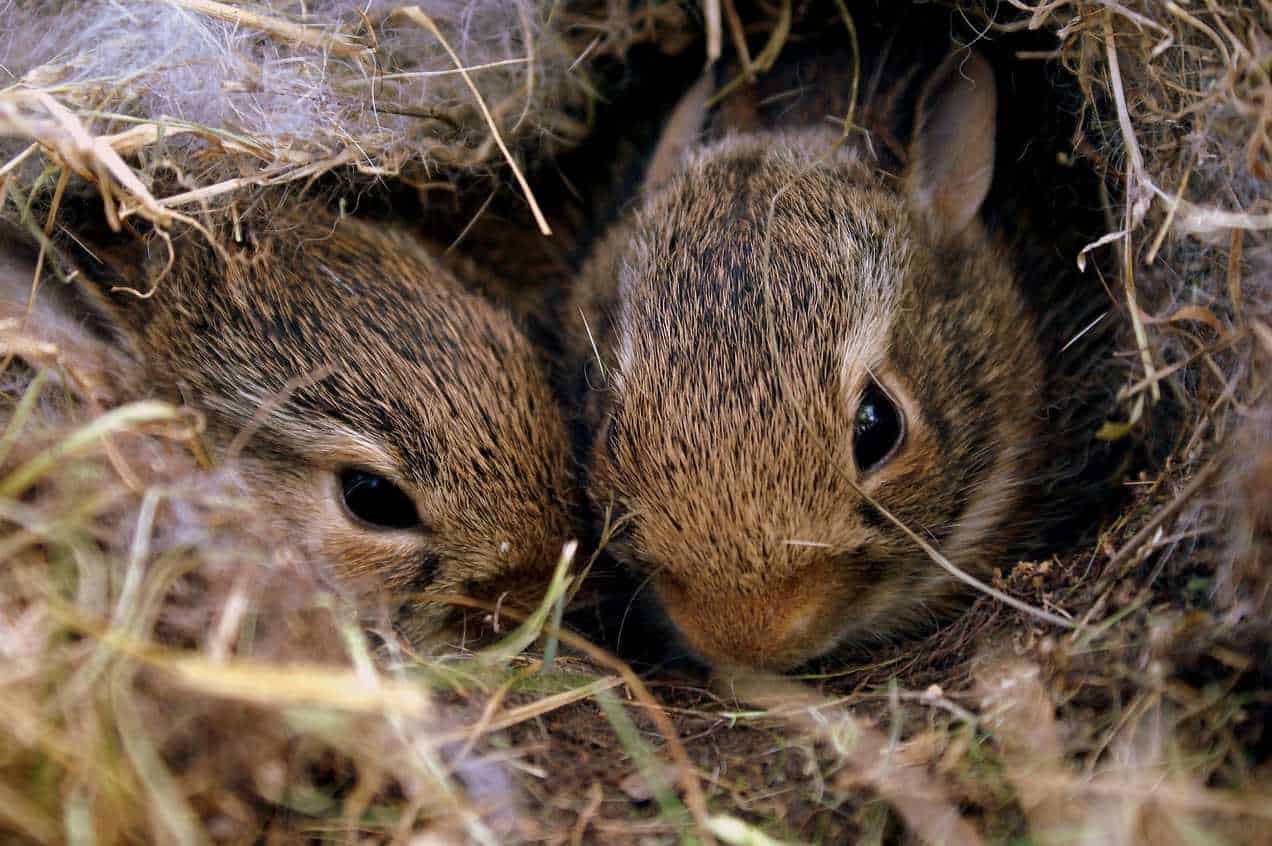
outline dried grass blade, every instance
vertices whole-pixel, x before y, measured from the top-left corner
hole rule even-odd
[[[271,17],[236,6],[214,0],[159,0],[164,3],[238,26],[259,31],[276,39],[290,41],[319,49],[343,58],[363,55],[369,51],[368,47],[343,34],[333,34],[289,21]]]
[[[431,710],[431,701],[423,688],[412,684],[380,678],[370,682],[356,671],[317,665],[294,664],[286,665],[242,659],[226,662],[191,656],[170,657],[160,654],[148,656],[148,660],[166,671],[183,686],[207,694],[274,707],[311,706],[356,713],[379,714],[389,711],[412,717],[426,716]]]
[[[640,732],[617,698],[608,690],[597,693],[596,699],[623,747],[650,788],[663,816],[675,827],[683,832],[689,819],[686,809],[674,792],[658,757],[644,740]]]
[[[567,591],[572,581],[567,575],[578,547],[577,541],[570,541],[564,546],[551,580],[542,600],[534,612],[521,623],[516,630],[505,639],[480,653],[479,657],[483,662],[493,665],[502,664],[523,651],[540,636],[554,606]]]
[[[555,633],[562,642],[581,652],[594,662],[618,673],[634,697],[643,704],[666,742],[667,750],[677,766],[686,804],[695,819],[706,846],[714,844],[708,825],[709,816],[705,797],[698,779],[698,775],[673,723],[641,679],[628,664],[582,637],[563,628]],[[447,596],[444,601],[463,607],[490,610],[490,603],[462,596]],[[517,617],[517,612],[510,609],[504,612]],[[440,601],[443,597],[434,597]]]
[[[134,426],[161,421],[175,421],[183,415],[179,408],[158,401],[142,401],[113,409],[73,432],[68,437],[39,453],[0,481],[0,497],[15,498],[42,477],[60,461],[73,457],[89,449],[106,437]]]
[[[38,371],[24,392],[10,418],[9,422],[0,438],[0,466],[4,463],[23,431],[34,409],[49,374],[47,368]]]
[[[93,172],[97,177],[108,213],[113,213],[114,205],[106,194],[109,187],[103,176],[107,173],[137,199],[149,219],[157,225],[167,225],[174,215],[161,207],[146,186],[109,143],[101,138],[94,138],[71,111],[44,92],[34,92],[31,96],[41,104],[65,134],[62,138],[42,138],[38,140],[57,150],[70,166],[82,173]]]
[[[15,169],[19,166],[29,157],[37,151],[41,146],[37,143],[33,143],[27,147],[20,153],[16,155],[0,167],[0,178],[7,176],[9,172]]]
[[[144,785],[149,803],[167,835],[166,841],[186,846],[195,846],[204,842],[197,816],[187,801],[180,786],[150,739],[146,727],[131,698],[132,673],[125,670],[119,673],[110,684],[112,710],[119,727],[118,735],[124,751]]]
[[[496,732],[542,716],[569,705],[592,697],[623,684],[623,679],[616,676],[605,676],[574,689],[547,696],[533,702],[507,710],[501,715],[492,718],[481,727],[484,732]],[[473,727],[436,735],[430,740],[439,745],[453,743],[467,739],[474,732]]]
[[[4,783],[0,783],[0,820],[24,836],[37,843],[53,843],[59,841],[61,832],[56,820],[49,816],[42,807],[29,797],[23,795]]]
[[[529,205],[542,234],[550,237],[552,231],[520,167],[506,145],[495,121],[480,92],[457,54],[431,18],[418,6],[397,8],[394,13],[401,15],[427,30],[436,37],[456,67],[475,99],[481,112],[491,131],[494,140],[511,169]]]
[[[1130,310],[1133,329],[1146,378],[1152,379],[1151,395],[1155,402],[1160,399],[1160,389],[1155,379],[1155,366],[1146,330],[1140,318],[1134,279],[1134,256],[1131,237],[1133,229],[1142,221],[1153,196],[1152,189],[1145,191],[1145,184],[1149,182],[1145,174],[1144,158],[1135,133],[1134,123],[1129,113],[1119,62],[1112,20],[1112,12],[1105,10],[1103,18],[1106,59],[1118,115],[1120,129],[1129,160],[1125,177],[1127,194],[1124,218],[1124,236],[1122,248],[1122,279]]]
[[[746,41],[746,36],[744,26],[740,16],[737,11],[733,0],[724,0],[723,4],[734,46],[743,68],[743,73],[748,83],[753,83],[756,78],[752,57]]]
[[[1209,483],[1212,476],[1223,467],[1220,455],[1212,457],[1208,463],[1200,469],[1171,502],[1157,511],[1109,560],[1104,569],[1105,574],[1096,593],[1102,593],[1119,577],[1121,568],[1150,539],[1160,526],[1181,510]]]
[[[1149,183],[1150,190],[1167,205],[1168,211],[1176,213],[1176,231],[1186,234],[1206,234],[1231,230],[1264,231],[1272,228],[1272,212],[1264,213],[1253,213],[1227,210],[1194,204],[1178,196],[1169,195],[1154,184]]]
[[[723,37],[721,6],[720,0],[703,0],[703,8],[707,38],[707,55],[708,65],[718,61],[722,55]]]

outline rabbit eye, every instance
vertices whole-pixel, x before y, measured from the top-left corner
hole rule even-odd
[[[903,436],[903,422],[899,410],[879,385],[871,379],[863,393],[855,415],[853,427],[853,445],[854,459],[860,473],[866,473],[883,463],[893,453]]]
[[[383,476],[366,470],[351,468],[341,471],[339,478],[342,498],[347,511],[356,519],[373,527],[388,529],[408,529],[420,526],[421,521],[414,502],[399,486]]]

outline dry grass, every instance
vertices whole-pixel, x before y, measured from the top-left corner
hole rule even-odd
[[[157,402],[98,408],[92,382],[14,322],[0,326],[5,368],[0,477],[0,829],[21,842],[585,842],[1255,843],[1266,839],[1272,783],[1272,403],[1267,382],[1272,352],[1272,10],[1265,0],[1160,4],[1143,0],[1009,0],[987,17],[979,3],[947,3],[990,39],[1031,28],[1056,34],[1051,59],[1083,94],[1072,154],[1101,173],[1108,233],[1085,253],[1089,273],[1102,273],[1131,367],[1105,438],[1132,438],[1154,456],[1091,543],[1005,573],[992,585],[1015,599],[1080,624],[1066,631],[985,597],[947,629],[799,679],[647,680],[551,623],[569,586],[563,569],[538,614],[496,647],[417,656],[395,638],[376,609],[354,608],[338,588],[273,539],[266,521],[246,508],[232,468],[201,468],[197,418]],[[138,215],[162,226],[185,215],[247,206],[259,186],[335,173],[416,183],[532,159],[586,135],[587,63],[644,39],[678,52],[700,35],[683,10],[650,3],[630,12],[586,4],[426,4],[422,10],[456,53],[392,4],[277,3],[154,2],[162,32],[191,34],[218,85],[251,93],[225,111],[175,98],[191,55],[157,48],[123,19],[104,30],[101,15],[127,4],[1,4],[0,16],[42,21],[50,38],[0,52],[9,71],[29,77],[0,91],[0,212],[41,236],[53,232],[66,192],[97,191],[112,221]],[[710,2],[704,5],[702,50],[741,50],[748,74],[777,61],[802,6]],[[520,654],[538,641],[545,659]]]
[[[0,6],[0,125],[0,175],[21,175],[25,184],[37,182],[46,164],[77,176],[100,194],[112,223],[135,214],[164,225],[189,210],[248,204],[261,186],[311,182],[332,173],[358,185],[387,178],[422,187],[504,162],[518,172],[518,160],[568,148],[586,135],[586,107],[593,94],[586,63],[655,36],[661,19],[679,19],[664,9],[629,14],[592,3],[566,5],[530,0],[442,0],[418,5],[327,0],[250,4],[192,0],[157,0],[139,5],[115,1],[5,0]],[[41,191],[31,201],[50,201]]]

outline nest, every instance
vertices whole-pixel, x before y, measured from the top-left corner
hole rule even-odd
[[[0,827],[27,842],[252,842],[329,837],[361,842],[698,839],[735,844],[819,840],[1179,842],[1204,836],[1254,843],[1269,817],[1272,614],[1272,285],[1272,10],[1265,1],[1169,3],[1060,0],[947,3],[954,31],[1006,44],[1031,31],[1051,46],[1016,50],[1016,62],[1049,62],[1057,88],[1077,93],[1067,156],[1098,175],[1106,233],[1069,258],[1103,280],[1126,374],[1100,438],[1137,445],[1121,507],[1062,554],[1004,572],[995,587],[1072,625],[1067,630],[984,597],[950,627],[814,679],[753,681],[724,692],[665,679],[652,696],[626,666],[545,622],[564,592],[557,582],[538,615],[496,648],[422,657],[271,536],[267,523],[247,509],[232,468],[204,468],[190,413],[155,401],[103,408],[84,375],[19,322],[5,323],[4,425],[0,438],[0,653]],[[431,0],[416,7],[393,2],[0,2],[0,153],[0,214],[46,244],[70,196],[92,196],[113,226],[138,216],[159,228],[240,213],[272,186],[332,180],[360,191],[382,182],[419,188],[495,173],[538,218],[534,168],[592,135],[604,87],[592,70],[640,48],[668,55],[730,56],[756,74],[770,68],[801,21],[860,21],[871,4],[679,6]]]
[[[556,4],[473,0],[416,5],[382,2],[281,2],[257,5],[193,0],[147,4],[39,1],[6,3],[6,22],[0,30],[0,56],[10,77],[0,109],[0,135],[7,137],[5,172],[21,173],[29,184],[48,160],[36,151],[54,153],[61,173],[94,185],[111,217],[139,216],[166,226],[186,210],[240,201],[264,186],[307,182],[333,172],[350,181],[393,179],[415,186],[504,163],[516,174],[531,204],[535,201],[520,173],[519,160],[564,150],[585,136],[591,91],[585,62],[611,55],[653,34],[662,15],[652,11],[627,17],[585,4],[566,10]]]

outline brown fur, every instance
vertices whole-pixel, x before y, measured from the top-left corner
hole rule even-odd
[[[907,179],[882,173],[864,149],[837,145],[839,133],[816,126],[721,133],[720,140],[690,145],[683,162],[606,236],[584,267],[568,311],[574,367],[588,379],[583,415],[596,437],[589,457],[593,502],[633,516],[615,554],[649,576],[653,591],[690,650],[715,664],[789,668],[846,643],[899,633],[951,606],[955,582],[857,492],[859,487],[968,571],[983,575],[1014,539],[1010,517],[1036,467],[1044,371],[1035,334],[1005,254],[974,218],[979,201],[965,185],[989,181],[980,164],[957,150],[958,118],[937,107],[938,140],[918,138]],[[907,432],[895,457],[863,477],[854,466],[851,438],[856,401],[870,373],[903,409]],[[950,87],[948,68],[928,90],[934,98]],[[931,162],[940,154],[958,158],[949,167]],[[984,144],[984,126],[969,129]],[[970,110],[983,121],[985,105]]]
[[[141,365],[138,383],[157,396],[190,404],[208,414],[213,442],[222,453],[238,440],[239,463],[262,507],[273,513],[286,539],[363,589],[409,598],[399,613],[403,630],[418,638],[434,631],[446,608],[426,601],[427,593],[463,593],[492,599],[509,589],[525,600],[540,592],[572,529],[565,429],[536,353],[507,314],[465,288],[414,240],[393,230],[333,218],[318,208],[301,207],[272,216],[264,230],[223,252],[209,248],[203,236],[190,231],[176,237],[174,265],[161,238],[152,237],[134,254],[107,259],[108,271],[80,274],[106,323]],[[424,529],[386,530],[366,527],[346,514],[336,474],[351,465],[392,478],[415,501]],[[120,285],[156,292],[148,299],[111,289]]]

